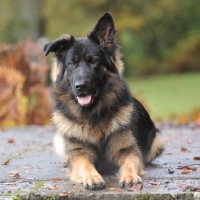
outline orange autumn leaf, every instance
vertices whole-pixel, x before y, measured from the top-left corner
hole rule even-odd
[[[20,178],[20,176],[18,172],[16,171],[11,171],[10,173],[9,171],[9,176],[13,178]]]
[[[62,179],[58,178],[52,178],[51,180],[54,182],[64,182]]]
[[[138,185],[134,185],[131,187],[127,187],[125,188],[129,191],[140,191],[142,188],[142,184],[136,184]]]
[[[57,185],[53,184],[55,185],[52,185],[48,186],[48,189],[52,190],[57,189]]]
[[[68,196],[69,192],[65,191],[61,192],[63,193],[59,193],[59,196],[62,197]]]
[[[182,172],[180,173],[183,174],[187,174],[191,172],[189,169],[184,168]]]
[[[181,151],[183,152],[187,152],[189,150],[187,148],[183,147],[181,147]]]

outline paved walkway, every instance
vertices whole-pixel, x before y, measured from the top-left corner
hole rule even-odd
[[[62,158],[57,157],[54,153],[51,141],[54,134],[54,130],[52,126],[47,126],[43,127],[35,126],[5,130],[0,132],[0,199],[10,200],[13,199],[108,199],[138,199],[154,199],[167,200],[176,199],[180,200],[187,199],[200,199],[200,126],[192,124],[185,126],[177,126],[169,125],[157,125],[168,138],[167,148],[163,155],[155,160],[152,165],[146,168],[146,174],[143,178],[143,186],[140,191],[140,187],[133,189],[121,189],[117,187],[117,179],[114,177],[105,177],[107,184],[107,189],[99,191],[88,191],[83,188],[82,184],[72,184],[65,178]]]

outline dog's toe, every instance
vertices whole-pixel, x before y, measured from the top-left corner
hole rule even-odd
[[[136,174],[131,174],[127,175],[129,174],[126,175],[121,177],[120,181],[119,182],[119,187],[123,188],[126,187],[132,187],[132,186],[142,182],[141,177],[140,177]]]
[[[119,182],[118,186],[122,188],[126,187],[125,186],[125,182]]]
[[[105,182],[103,183],[94,183],[90,185],[86,184],[84,185],[85,189],[92,190],[99,190],[107,188],[106,187],[106,183]]]
[[[85,188],[91,190],[98,190],[106,188],[106,183],[100,175],[96,175],[94,176],[88,176],[83,182]]]

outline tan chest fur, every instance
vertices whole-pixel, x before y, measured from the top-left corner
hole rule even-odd
[[[81,123],[77,123],[65,117],[61,112],[62,111],[55,111],[52,118],[53,122],[57,128],[58,134],[64,135],[68,137],[75,137],[81,141],[88,142],[96,144],[103,138],[106,139],[109,135],[119,131],[122,126],[125,126],[129,124],[131,120],[131,116],[133,111],[133,107],[131,103],[130,105],[120,108],[119,110],[113,118],[106,122],[105,121],[101,121],[101,122],[94,125],[92,125],[87,121],[83,119]]]

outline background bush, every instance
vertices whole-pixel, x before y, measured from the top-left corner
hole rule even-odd
[[[57,1],[53,0],[8,0],[0,2],[0,43],[16,43],[29,37],[36,41],[39,37],[46,37],[50,40],[56,38],[62,34],[67,32],[73,34],[77,37],[84,36],[91,31],[98,18],[105,12],[110,12],[113,16],[115,20],[117,32],[117,36],[122,47],[122,50],[125,55],[124,60],[126,67],[125,75],[143,75],[163,73],[168,73],[192,71],[200,71],[199,63],[200,63],[199,51],[200,15],[200,11],[199,0],[147,0],[97,0],[93,1],[87,0],[61,0]]]

